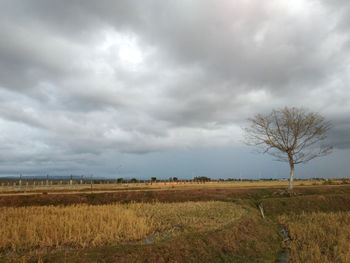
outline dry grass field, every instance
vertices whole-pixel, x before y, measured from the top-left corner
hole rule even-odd
[[[308,262],[311,263],[319,263],[350,262],[350,212],[341,212],[333,213],[315,212],[313,213],[306,213],[290,215],[283,215],[278,218],[279,222],[287,227],[291,240],[289,246],[291,253],[291,262],[300,263]]]
[[[285,191],[286,182],[256,182],[164,183],[124,185],[120,184],[97,185],[93,193],[83,189],[88,186],[78,185],[56,191],[54,187],[47,189],[38,187],[27,193],[7,192],[0,195],[0,262],[42,263],[85,262],[224,262],[275,262],[283,252],[283,245],[280,225],[284,225],[290,234],[291,240],[288,245],[291,250],[289,262],[349,262],[350,240],[350,185],[342,180],[328,182],[299,181],[292,195]],[[262,204],[265,211],[265,218],[259,213],[258,204]]]
[[[289,181],[278,181],[274,180],[270,181],[223,181],[202,182],[180,181],[176,182],[136,183],[127,183],[119,184],[112,181],[108,183],[96,184],[91,185],[88,181],[82,184],[78,181],[74,182],[73,185],[69,185],[69,182],[65,181],[61,184],[46,185],[44,181],[43,184],[37,182],[34,186],[32,181],[27,183],[24,179],[20,187],[18,180],[10,183],[4,182],[0,185],[0,194],[28,194],[42,192],[68,193],[85,192],[89,193],[94,192],[136,191],[172,190],[209,189],[252,188],[270,188],[287,187]],[[340,179],[333,179],[328,181],[316,180],[298,180],[294,182],[295,187],[329,185],[335,185],[350,184],[350,180]]]
[[[142,240],[149,235],[171,231],[176,235],[181,233],[211,231],[222,228],[238,219],[247,212],[236,204],[211,201],[213,202],[189,202],[168,204],[164,203],[144,203],[116,204],[95,206],[83,205],[77,205],[62,207],[46,206],[38,207],[0,208],[0,251],[28,251],[38,248],[52,248],[69,247],[78,248],[95,247],[116,244],[128,241]]]

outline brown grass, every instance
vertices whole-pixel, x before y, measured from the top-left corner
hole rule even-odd
[[[146,183],[134,183],[118,184],[114,182],[110,182],[109,184],[93,184],[93,192],[99,192],[124,191],[147,190],[182,190],[219,188],[223,189],[227,188],[254,187],[288,187],[288,181],[239,181],[219,182],[215,181],[203,183],[197,182],[168,182]],[[5,194],[14,193],[18,194],[19,190],[24,193],[36,193],[45,191],[48,192],[64,193],[85,192],[91,192],[90,184],[79,184],[75,182],[72,186],[66,183],[61,185],[26,185],[25,181],[20,188],[18,181],[14,187],[13,182],[9,186],[5,185],[0,185],[0,193]],[[327,185],[333,185],[350,184],[350,180],[342,179],[334,179],[325,181],[317,180],[298,180],[294,182],[294,186],[304,186]]]
[[[239,199],[258,199],[275,198],[286,196],[285,192],[285,188],[258,188],[254,187],[248,188],[241,187],[231,188],[207,188],[205,184],[201,189],[176,190],[121,191],[89,194],[87,193],[72,193],[60,194],[56,193],[23,195],[0,195],[0,207],[23,206],[56,205],[71,205],[84,203],[94,205],[110,204],[118,202],[120,203],[137,202],[152,202],[157,199],[160,202],[174,202],[197,201],[208,201],[212,200],[221,201],[231,201]],[[350,193],[350,185],[324,185],[320,186],[298,187],[294,189],[297,196],[304,195],[309,195],[321,194],[327,196],[334,194],[339,194]],[[294,210],[294,207],[283,205],[275,208],[282,211],[284,207],[288,207]]]
[[[236,220],[246,213],[245,209],[231,203],[217,202],[185,202],[168,204],[158,203],[147,203],[115,204],[95,206],[83,205],[77,205],[64,207],[60,206],[52,206],[9,208],[0,208],[0,250],[5,251],[18,251],[49,247],[53,248],[68,247],[96,247],[143,239],[148,235],[168,230],[175,226],[183,232],[189,232],[194,231],[198,232],[218,229]]]
[[[302,213],[298,215],[283,215],[278,218],[279,222],[287,227],[290,234],[291,240],[289,246],[291,250],[291,262],[327,263],[340,262],[350,262],[350,212],[325,213],[321,212],[315,213]]]
[[[219,230],[215,230],[206,232],[182,234],[176,237],[166,240],[166,242],[157,242],[154,244],[129,243],[116,246],[108,246],[93,248],[60,250],[56,250],[42,255],[28,253],[22,257],[29,263],[37,263],[38,258],[42,257],[42,262],[49,263],[77,263],[84,262],[88,263],[105,262],[129,263],[136,262],[154,263],[175,262],[257,262],[266,263],[275,262],[280,248],[280,244],[281,240],[278,232],[277,225],[273,224],[268,220],[263,220],[257,211],[251,211],[248,215],[241,218]],[[3,262],[23,262],[18,259],[4,257]]]
[[[301,195],[291,197],[273,198],[263,199],[263,205],[267,216],[275,217],[278,215],[286,214],[293,215],[295,214],[317,212],[331,212],[350,211],[350,193],[342,194],[340,193],[345,189],[337,189],[339,193],[335,194],[330,191],[333,190],[329,188],[321,194]]]

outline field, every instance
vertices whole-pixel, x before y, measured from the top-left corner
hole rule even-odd
[[[152,234],[167,231],[186,233],[191,232],[197,232],[214,231],[234,222],[247,213],[243,208],[235,204],[213,201],[207,202],[189,202],[168,204],[164,203],[139,203],[100,205],[96,206],[86,205],[77,205],[62,207],[46,206],[38,207],[0,208],[0,219],[2,223],[0,227],[0,250],[20,251],[30,250],[34,248],[59,247],[97,247],[105,245],[116,244],[126,241],[141,240]]]
[[[318,262],[322,263],[343,262],[350,262],[350,212],[345,212],[327,213],[321,212],[305,213],[297,215],[296,214],[287,216],[285,215],[279,217],[279,222],[287,227],[291,240],[289,246],[291,253],[292,262]]]
[[[330,182],[299,181],[292,196],[285,190],[286,182],[228,182],[196,183],[192,182],[140,184],[95,184],[91,193],[91,185],[78,184],[70,186],[40,185],[24,188],[19,192],[12,186],[3,186],[0,195],[0,262],[174,262],[287,262],[282,259],[287,256],[291,262],[350,262],[350,239],[350,186],[342,180]],[[287,231],[288,240],[281,233],[281,228]]]
[[[153,183],[149,182],[137,183],[117,183],[114,181],[106,181],[96,184],[89,181],[81,181],[77,180],[73,181],[71,186],[69,181],[47,181],[43,180],[39,181],[25,180],[14,180],[10,181],[6,180],[0,180],[0,194],[13,193],[36,193],[45,191],[48,192],[63,193],[86,192],[106,192],[140,190],[146,191],[161,190],[179,190],[202,189],[219,189],[243,187],[244,188],[265,187],[279,188],[287,185],[286,181],[277,181],[273,180],[261,181],[239,181],[219,182],[221,181],[205,182],[182,181],[176,182],[159,182]],[[334,179],[332,180],[298,180],[294,182],[295,186],[306,186],[329,185],[337,185],[350,184],[350,179]]]

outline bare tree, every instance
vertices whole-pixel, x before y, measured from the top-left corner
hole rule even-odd
[[[305,163],[317,157],[331,153],[333,146],[321,144],[321,141],[325,140],[327,136],[327,132],[331,127],[330,122],[326,121],[323,116],[313,112],[308,112],[304,109],[300,108],[286,108],[275,110],[268,114],[258,114],[253,118],[249,119],[250,125],[249,127],[244,128],[245,136],[245,143],[253,146],[257,146],[260,152],[267,153],[275,157],[277,161],[288,162],[290,166],[290,171],[289,190],[292,190],[294,177],[294,165],[301,163]]]

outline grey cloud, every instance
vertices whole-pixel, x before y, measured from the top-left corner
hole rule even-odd
[[[331,123],[332,127],[328,135],[329,136],[328,141],[333,146],[338,149],[349,149],[350,147],[350,137],[349,133],[350,129],[350,119],[348,115],[343,113],[344,114],[339,114],[336,116],[331,116],[327,118],[331,121]]]
[[[311,110],[319,111],[335,123],[328,140],[337,148],[350,149],[348,133],[350,129],[348,120],[350,95],[348,88],[350,83],[348,15],[350,4],[340,1],[306,1],[299,11],[290,1],[178,1],[174,2],[166,1],[48,1],[38,1],[7,1],[0,11],[0,120],[2,124],[0,144],[7,151],[1,155],[4,165],[13,161],[38,163],[59,169],[66,163],[73,168],[75,163],[87,163],[96,159],[96,167],[120,153],[144,153],[204,146],[210,147],[227,145],[236,146],[240,138],[239,128],[247,118],[257,113],[285,106],[305,106]],[[24,130],[27,140],[21,141],[22,137],[15,130]],[[124,56],[136,56],[136,62],[125,60]],[[141,54],[125,54],[134,48]]]

